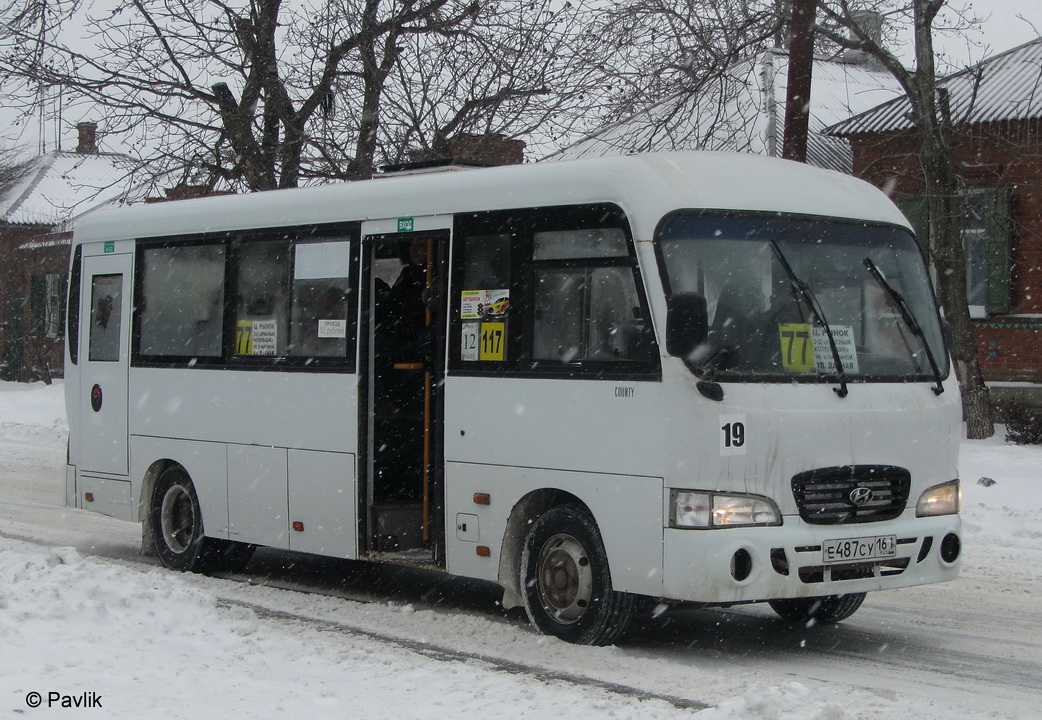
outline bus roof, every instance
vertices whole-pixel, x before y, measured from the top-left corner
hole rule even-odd
[[[284,190],[132,206],[91,213],[76,225],[74,243],[369,220],[601,202],[616,203],[627,213],[637,239],[650,239],[658,222],[668,213],[682,209],[778,212],[894,223],[907,226],[906,220],[882,192],[857,178],[788,161],[748,154],[683,152],[642,154],[445,172],[379,177],[371,180]]]

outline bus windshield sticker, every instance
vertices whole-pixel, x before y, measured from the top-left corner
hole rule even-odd
[[[806,373],[816,369],[819,373],[835,373],[835,363],[833,359],[828,337],[823,328],[804,323],[781,323],[779,329],[783,366],[791,373]],[[858,367],[853,328],[849,326],[830,325],[844,370],[848,373],[858,373]]]
[[[480,322],[465,322],[462,329],[461,348],[461,361],[467,362],[479,360],[478,342],[480,327]]]
[[[318,338],[334,338],[339,339],[346,338],[346,320],[342,319],[318,319]]]
[[[479,359],[485,361],[505,361],[505,322],[482,322],[479,343]]]
[[[260,320],[241,320],[237,322],[236,345],[236,354],[241,355],[264,356],[273,356],[277,354],[277,320],[273,318]]]
[[[779,327],[779,331],[783,366],[787,371],[795,373],[807,373],[815,366],[815,357],[814,346],[811,342],[810,324],[797,323],[781,323]]]
[[[829,325],[831,330],[843,369],[847,373],[859,373],[853,328],[849,326]],[[824,329],[819,327],[812,327],[812,339],[818,372],[830,374],[835,372],[835,364],[830,347],[828,336]]]
[[[497,289],[493,290],[464,290],[461,294],[461,318],[465,320],[472,319],[480,319],[492,316],[500,316],[505,315],[509,304],[509,289]]]

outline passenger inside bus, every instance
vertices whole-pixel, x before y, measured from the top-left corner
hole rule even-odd
[[[378,450],[377,469],[378,479],[374,489],[377,502],[415,502],[422,497],[424,372],[427,368],[431,337],[427,327],[427,303],[430,299],[427,264],[427,241],[423,239],[398,244],[398,258],[403,264],[396,280],[390,288],[378,278],[376,289],[376,350],[375,405],[378,434],[383,439]]]

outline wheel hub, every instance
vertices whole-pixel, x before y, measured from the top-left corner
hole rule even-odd
[[[567,534],[556,534],[543,545],[538,558],[536,570],[537,586],[540,601],[545,611],[558,622],[571,625],[580,619],[588,607],[593,593],[593,577],[590,563],[585,550],[579,541]]]
[[[161,509],[161,521],[163,538],[170,551],[180,554],[187,550],[193,538],[196,521],[194,507],[191,498],[185,488],[179,485],[173,485],[163,497]]]

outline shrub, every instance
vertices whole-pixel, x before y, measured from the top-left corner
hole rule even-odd
[[[1042,407],[1031,406],[1021,402],[1011,403],[1009,407],[1006,422],[1006,440],[1019,445],[1034,444],[1042,444]]]

